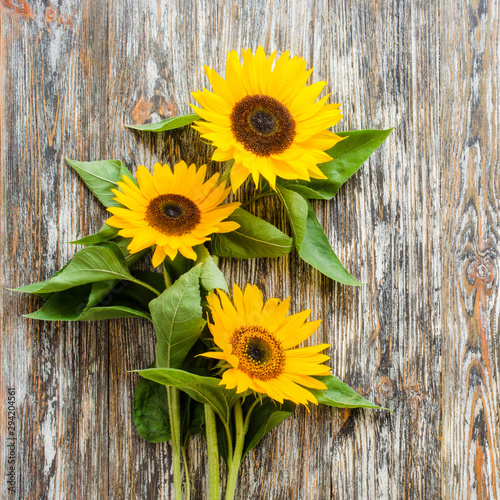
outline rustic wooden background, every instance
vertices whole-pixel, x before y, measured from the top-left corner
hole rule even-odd
[[[141,0],[0,0],[0,135],[2,227],[2,316],[0,406],[4,407],[7,387],[15,388],[17,437],[16,462],[17,499],[150,499],[171,497],[172,477],[169,446],[148,444],[137,435],[131,417],[132,396],[138,377],[126,370],[146,367],[154,357],[154,333],[145,320],[117,320],[77,324],[38,322],[20,317],[40,306],[40,300],[12,293],[7,289],[47,278],[76,252],[67,242],[96,230],[107,215],[64,161],[65,156],[81,160],[121,158],[134,172],[138,164],[152,166],[155,161],[207,161],[210,152],[190,130],[154,136],[128,132],[124,123],[145,123],[188,112],[189,92],[207,85],[203,64],[223,71],[228,50],[259,46],[304,56],[314,69],[314,81],[326,79],[334,102],[342,102],[345,117],[336,130],[396,127],[387,141],[331,202],[314,205],[336,251],[355,276],[367,284],[362,288],[339,286],[302,264],[295,254],[278,260],[226,261],[222,265],[229,281],[259,283],[269,296],[293,296],[296,310],[311,307],[313,319],[324,318],[318,339],[332,344],[331,370],[365,396],[394,410],[393,418],[388,412],[313,408],[309,414],[302,409],[269,435],[244,463],[240,483],[241,499],[500,499],[500,301],[499,28],[498,1],[296,0],[279,1]],[[195,439],[189,448],[195,499],[202,499],[206,490],[203,441]],[[0,497],[7,498],[6,409],[0,411],[2,444]],[[283,226],[283,214],[269,200],[261,212]]]

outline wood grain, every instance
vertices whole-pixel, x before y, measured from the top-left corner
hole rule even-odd
[[[499,135],[498,64],[498,19],[488,14],[498,11],[498,2],[461,3],[446,11],[444,17],[449,28],[441,38],[443,64],[441,70],[443,111],[449,110],[448,117],[442,117],[441,152],[449,157],[450,170],[443,175],[443,196],[447,201],[443,208],[442,225],[444,252],[449,257],[443,264],[443,351],[442,370],[448,375],[443,378],[442,402],[443,428],[442,459],[443,467],[442,490],[449,498],[498,498],[500,494],[500,356],[499,329],[500,311],[499,278],[500,263],[499,202],[500,175],[498,151]],[[458,48],[454,42],[458,39],[463,40]]]
[[[223,72],[227,51],[258,47],[304,56],[314,69],[314,81],[327,80],[332,102],[342,102],[345,116],[337,130],[396,127],[390,138],[330,203],[316,202],[315,209],[338,256],[366,287],[344,287],[331,282],[292,255],[277,260],[225,261],[221,264],[229,282],[259,284],[269,296],[292,296],[295,310],[310,308],[312,319],[324,319],[316,340],[331,343],[331,371],[368,398],[394,409],[394,417],[384,412],[322,408],[302,409],[265,438],[242,464],[240,499],[496,499],[500,494],[500,298],[500,222],[498,1],[436,2],[289,0],[282,2],[185,0],[0,1],[0,133],[2,260],[1,402],[6,401],[8,387],[16,388],[16,494],[9,496],[6,479],[8,451],[2,438],[1,498],[171,498],[172,477],[169,444],[148,444],[137,435],[132,420],[132,398],[138,376],[126,372],[149,365],[154,355],[154,331],[145,320],[118,320],[77,324],[36,322],[20,317],[40,306],[40,301],[6,289],[47,278],[71,257],[76,247],[65,243],[98,229],[106,213],[64,162],[65,155],[80,160],[120,158],[134,171],[140,163],[151,168],[155,161],[208,163],[211,151],[190,129],[153,135],[130,132],[123,124],[151,122],[189,111],[190,92],[207,85],[203,64]],[[205,444],[195,438],[189,448],[194,499],[206,498]],[[282,210],[271,198],[253,209],[287,231]],[[0,410],[0,436],[6,437],[7,413]]]

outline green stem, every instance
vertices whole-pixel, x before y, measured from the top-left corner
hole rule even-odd
[[[158,296],[160,295],[160,292],[153,287],[146,283],[139,280],[133,280],[133,282],[138,284],[148,289],[153,292]]]
[[[181,464],[181,434],[180,401],[180,394],[178,389],[173,387],[166,387],[167,392],[169,409],[169,415],[171,431],[172,451],[173,468],[174,476],[174,482],[175,500],[182,500],[182,487]]]
[[[246,416],[245,421],[243,421],[243,414],[240,399],[234,404],[234,411],[236,431],[236,442],[233,456],[229,466],[225,500],[234,500],[235,496],[239,469],[241,462],[245,438],[249,426],[250,416],[258,401],[253,404]]]
[[[226,433],[228,449],[227,464],[227,466],[229,469],[232,463],[233,451],[233,440],[231,432],[229,425],[225,423],[224,425]]]
[[[164,280],[166,288],[167,290],[173,283],[173,282],[165,267],[165,263],[163,262],[162,268],[164,277]]]
[[[227,183],[227,181],[230,177],[230,174],[233,163],[234,165],[234,160],[229,160],[229,161],[225,163],[225,166],[224,171],[220,177],[217,183],[217,185],[224,183],[222,182]]]
[[[185,475],[186,493],[186,500],[190,500],[191,495],[190,494],[190,482],[189,471],[186,453],[186,450],[184,446],[182,446],[181,449],[182,456]]]
[[[261,198],[269,196],[272,196],[276,193],[272,192],[264,192],[266,193],[262,193],[253,197],[241,205],[240,208],[243,208],[249,205],[255,201]]]
[[[219,469],[219,457],[217,440],[216,419],[215,413],[209,405],[205,403],[204,407],[205,413],[206,436],[208,455],[208,471],[209,487],[208,500],[220,500],[220,496],[221,492],[220,488]]]

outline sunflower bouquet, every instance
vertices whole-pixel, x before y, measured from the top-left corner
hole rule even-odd
[[[239,466],[243,458],[275,426],[292,414],[297,405],[321,404],[347,408],[378,408],[331,374],[327,365],[329,344],[304,343],[313,336],[321,320],[307,321],[310,311],[289,314],[292,299],[266,298],[256,285],[232,286],[232,298],[217,259],[221,257],[238,259],[283,256],[295,248],[301,258],[327,276],[343,284],[360,285],[340,263],[314,213],[310,200],[330,200],[344,183],[384,141],[391,131],[370,130],[332,133],[329,129],[342,118],[339,104],[327,104],[329,94],[319,99],[326,82],[307,85],[311,72],[302,58],[282,54],[277,60],[259,47],[255,53],[248,49],[239,57],[235,51],[228,54],[225,79],[208,67],[205,71],[213,88],[191,93],[199,106],[192,105],[194,113],[132,128],[156,133],[191,125],[213,148],[212,161],[223,162],[222,168],[207,179],[207,166],[188,165],[182,160],[174,166],[155,164],[153,171],[138,165],[135,177],[120,160],[83,161],[66,160],[111,214],[97,233],[72,242],[83,246],[66,265],[47,280],[16,289],[41,296],[46,303],[28,317],[42,320],[65,321],[143,318],[152,322],[156,335],[156,358],[149,368],[135,370],[142,376],[134,394],[133,418],[140,436],[152,442],[172,441],[175,499],[191,497],[186,448],[191,436],[202,433],[207,442],[209,499],[221,498],[219,463],[222,456],[227,466],[225,499],[235,498]],[[229,197],[237,198],[244,183],[254,184],[253,202],[268,195],[278,197],[290,222],[291,237],[273,225],[243,209],[240,201],[224,202]],[[135,263],[151,251],[152,270],[137,270]]]

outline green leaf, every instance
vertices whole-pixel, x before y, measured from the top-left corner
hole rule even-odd
[[[199,280],[202,266],[196,266],[178,279],[173,285],[168,288],[156,299],[150,302],[149,306],[157,337],[156,357],[158,366],[164,368],[180,368],[184,359],[199,337],[206,322],[202,316],[201,297]]]
[[[361,285],[344,267],[334,252],[324,231],[317,219],[310,203],[299,194],[281,187],[277,188],[277,193],[284,205],[292,228],[296,248],[301,258],[327,276],[341,283],[349,285]]]
[[[217,257],[212,257],[204,246],[200,245],[196,249],[198,256],[196,263],[201,263],[202,265],[200,276],[200,282],[203,288],[208,292],[216,289],[220,289],[229,293],[227,283],[224,275],[217,265],[216,261]]]
[[[231,410],[235,402],[240,396],[236,394],[236,389],[228,390],[219,385],[220,379],[196,375],[182,370],[171,368],[153,368],[144,370],[136,370],[140,375],[161,384],[177,388],[184,392],[193,399],[201,403],[210,405],[211,407],[225,425],[228,425],[231,417]]]
[[[92,245],[108,241],[116,237],[119,229],[104,224],[97,233],[79,239],[68,243],[75,244],[88,245]]]
[[[277,193],[284,206],[287,216],[290,221],[294,244],[299,253],[306,234],[307,221],[309,208],[308,202],[299,194],[293,191],[281,187],[277,189]]]
[[[299,251],[301,258],[327,276],[343,284],[358,286],[363,285],[353,277],[344,267],[334,252],[322,227],[317,220],[313,208],[309,204],[308,216],[306,224],[306,231],[303,243]]]
[[[143,283],[131,275],[121,251],[117,245],[111,242],[106,242],[96,246],[91,246],[84,248],[75,254],[73,258],[59,271],[48,280],[24,286],[16,289],[17,292],[38,293],[57,292],[85,284],[95,282],[122,279],[140,284]]]
[[[363,408],[386,409],[382,407],[378,406],[364,398],[347,385],[332,375],[326,376],[316,376],[315,378],[323,382],[328,388],[323,390],[317,389],[308,389],[317,398],[318,403],[340,408]]]
[[[37,311],[25,316],[33,319],[49,321],[84,321],[140,317],[150,319],[148,305],[150,301],[156,298],[156,294],[140,285],[129,281],[110,280],[110,281],[97,282],[72,288],[70,294],[66,291],[57,292],[50,295],[44,305]],[[165,287],[162,274],[146,271],[132,271],[133,276],[162,292]]]
[[[290,401],[286,401],[282,405],[268,398],[264,398],[261,405],[255,407],[251,415],[248,430],[245,439],[245,443],[243,453],[243,457],[258,444],[259,441],[271,430],[288,417],[293,414],[295,407]],[[252,401],[252,397],[249,402],[245,401],[245,407]]]
[[[198,245],[193,248],[197,254],[197,261],[185,258],[179,252],[173,261],[167,257],[163,262],[164,270],[172,283],[195,266],[202,263],[200,275],[200,282],[205,291],[210,291],[218,288],[228,292],[227,283],[223,274],[218,267],[216,261],[209,253],[207,249],[202,245]]]
[[[219,289],[229,293],[228,286],[224,275],[215,262],[212,256],[209,256],[202,266],[200,277],[200,281],[203,288],[207,291],[211,291],[215,289]]]
[[[85,285],[73,288],[70,293],[64,291],[51,294],[43,306],[38,310],[24,316],[33,319],[49,321],[77,321],[86,308],[89,301],[89,295],[91,292],[91,284]],[[95,283],[97,285],[106,282]]]
[[[109,280],[111,281],[97,282],[75,287],[71,289],[71,293],[64,291],[54,293],[50,295],[44,305],[38,311],[24,316],[34,319],[49,321],[75,321],[80,320],[82,314],[95,305],[111,291],[118,281],[116,280]]]
[[[235,221],[241,226],[237,229],[229,233],[217,233],[212,236],[212,253],[220,257],[228,257],[244,259],[264,257],[277,257],[285,255],[291,251],[293,244],[293,240],[271,224],[251,214],[238,207],[227,220]]]
[[[141,125],[126,125],[126,127],[132,129],[140,131],[160,132],[177,129],[178,128],[183,127],[201,118],[197,115],[196,113],[189,114],[171,117],[156,123]]]
[[[92,321],[127,318],[143,318],[151,320],[149,314],[140,311],[132,308],[121,306],[113,306],[109,307],[97,307],[91,308],[83,313],[78,319],[78,321]]]
[[[141,378],[136,388],[133,399],[133,419],[139,434],[142,438],[150,442],[155,443],[167,441],[171,439],[171,433],[169,420],[168,403],[167,395],[165,386],[154,382],[146,378]]]
[[[293,181],[279,180],[278,184],[301,194],[305,197],[311,199],[331,199],[338,191],[348,178],[352,176],[384,141],[393,129],[386,130],[367,130],[340,132],[336,134],[346,138],[339,142],[331,149],[325,152],[334,159],[318,166],[328,179],[312,179],[308,181]]]
[[[120,160],[106,160],[91,162],[80,162],[66,158],[67,163],[76,171],[88,187],[105,207],[122,206],[118,202],[114,200],[115,195],[111,191],[112,188],[117,188],[117,182],[122,180],[124,175],[128,176],[135,184],[136,181],[130,172]]]

